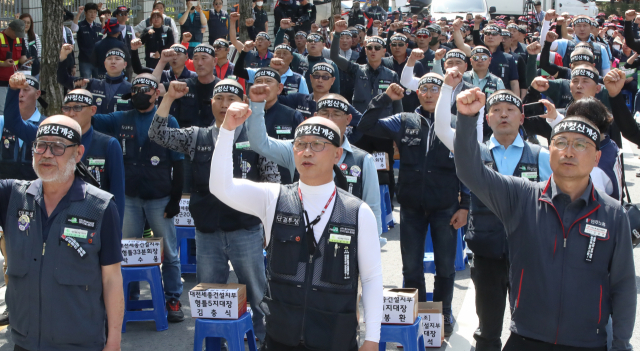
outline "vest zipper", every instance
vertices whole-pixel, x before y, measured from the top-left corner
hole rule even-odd
[[[309,255],[309,261],[308,265],[305,279],[308,281],[306,281],[305,292],[305,296],[303,308],[303,315],[301,331],[300,337],[300,341],[304,344],[304,334],[306,314],[307,301],[309,289],[313,278],[312,274],[313,268],[312,264],[313,260],[313,255]],[[309,238],[306,239],[309,240]]]
[[[42,255],[43,257],[45,253],[46,243],[47,242],[43,243],[43,246]]]

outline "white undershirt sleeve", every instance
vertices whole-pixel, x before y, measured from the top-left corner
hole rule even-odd
[[[416,91],[418,90],[418,85],[420,78],[418,77],[414,77],[414,66],[410,67],[406,65],[403,69],[400,82],[402,86],[409,90]]]
[[[435,121],[435,131],[437,136],[446,147],[453,152],[454,130],[451,126],[451,96],[454,88],[446,84],[443,84],[438,98],[434,117]]]
[[[380,336],[380,329],[382,317],[383,285],[380,246],[377,233],[377,223],[374,214],[366,203],[363,203],[360,208],[358,219],[358,264],[363,293],[362,298],[364,309],[364,319],[366,327],[366,332],[365,339],[374,342],[379,342]]]

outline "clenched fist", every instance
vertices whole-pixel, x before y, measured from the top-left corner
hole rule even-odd
[[[255,20],[252,18],[247,18],[245,21],[245,26],[248,27],[252,27],[254,24]]]
[[[627,10],[625,13],[625,20],[628,21],[634,21],[636,18],[636,11],[632,9],[631,10]]]
[[[17,72],[19,73],[15,73],[10,77],[9,84],[10,88],[15,90],[19,90],[30,87],[26,80],[25,74]]]
[[[64,61],[67,57],[68,55],[73,53],[74,49],[74,45],[72,44],[64,44],[61,49],[60,54],[60,58],[59,56],[60,61]],[[7,62],[6,60],[5,63]]]
[[[284,59],[276,58],[275,57],[271,59],[270,63],[270,67],[278,71],[282,70],[285,65]]]
[[[255,84],[250,88],[249,95],[249,99],[253,102],[265,102],[270,92],[270,89],[268,85],[264,84]]]
[[[287,29],[291,28],[291,20],[286,18],[282,19],[281,18],[280,24],[280,28],[284,30]]]
[[[412,50],[407,62],[407,66],[412,67],[414,66],[416,61],[422,60],[424,58],[424,54],[423,50],[417,48]]]
[[[251,114],[252,112],[248,104],[243,103],[239,102],[233,102],[226,111],[225,118],[222,124],[222,128],[231,131],[235,130],[238,126],[242,125]]]
[[[478,87],[476,87],[469,90],[466,90],[459,93],[456,98],[457,109],[460,115],[469,116],[474,116],[478,114],[481,109],[485,104],[486,97],[485,96]]]
[[[169,90],[167,92],[164,96],[164,99],[171,99],[175,100],[180,98],[182,97],[189,92],[189,89],[186,82],[174,81],[172,81],[169,86]]]
[[[397,101],[400,100],[404,97],[404,91],[405,91],[400,85],[396,83],[393,83],[386,89],[385,94],[388,95],[393,101]]]
[[[177,56],[177,52],[176,52],[172,49],[166,49],[162,51],[161,54],[160,60],[166,63],[167,62],[171,60]]]
[[[618,69],[614,69],[607,73],[603,80],[605,86],[608,92],[610,97],[614,97],[618,95],[624,86],[626,79],[626,74],[622,70]]]
[[[537,77],[532,81],[531,86],[532,87],[539,92],[544,92],[549,89],[549,81],[545,78],[541,77]]]
[[[434,59],[434,60],[438,61],[443,59],[446,54],[446,49],[438,49],[435,54]]]
[[[462,74],[457,67],[447,69],[446,72],[444,79],[444,84],[445,84],[451,87],[456,87],[462,80]]]
[[[558,34],[554,32],[550,31],[548,31],[545,40],[546,42],[550,42],[551,43],[558,39]]]
[[[339,20],[335,22],[334,29],[335,33],[340,33],[343,31],[347,30],[348,26],[347,22],[344,20]]]
[[[229,15],[229,18],[231,22],[235,22],[239,20],[240,18],[240,14],[238,12],[234,12]]]
[[[131,44],[131,50],[133,50],[135,51],[139,49],[143,45],[141,40],[137,38],[135,39],[133,39],[130,44]]]
[[[244,47],[243,51],[248,52],[250,52],[255,47],[255,43],[252,41],[247,41],[244,43]]]
[[[539,42],[533,42],[527,46],[527,51],[529,55],[538,55],[541,51],[541,46]]]
[[[192,38],[192,34],[189,32],[184,32],[182,36],[182,41],[185,42],[189,42]]]

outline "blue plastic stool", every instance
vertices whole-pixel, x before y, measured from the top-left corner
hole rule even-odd
[[[196,261],[194,256],[189,256],[189,248],[188,239],[195,240],[195,227],[186,227],[176,226],[176,235],[181,267],[181,273],[196,273]]]
[[[235,320],[205,319],[196,319],[193,351],[202,351],[203,341],[206,337],[206,351],[220,351],[221,338],[227,339],[228,351],[245,351],[244,340],[244,335],[247,335],[249,350],[257,351],[251,316],[249,312],[245,312],[239,319]]]
[[[130,321],[147,321],[151,320],[155,321],[157,331],[168,330],[167,312],[161,274],[159,266],[146,266],[144,267],[121,267],[125,300],[125,308],[122,329],[122,333],[126,333],[126,323]],[[150,286],[152,300],[129,300],[129,283],[138,281],[147,281]],[[153,310],[141,310],[151,308]]]
[[[394,160],[394,163],[393,168],[395,169],[399,169],[400,163],[400,161],[398,160]]]
[[[379,185],[380,191],[381,217],[382,229],[383,232],[388,232],[388,227],[394,227],[393,214],[388,185]]]
[[[399,343],[403,346],[405,351],[421,351],[425,350],[424,339],[423,335],[420,332],[420,326],[421,318],[418,317],[413,325],[391,325],[385,324],[381,325],[380,339],[379,344],[379,350],[382,351],[386,350],[386,342],[394,342]]]
[[[626,106],[627,106],[629,110],[633,112],[633,107],[634,97],[631,92],[624,90],[623,90],[620,92],[624,95],[625,99]]]

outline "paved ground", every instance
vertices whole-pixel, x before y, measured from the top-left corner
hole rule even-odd
[[[136,322],[127,324],[127,332],[122,335],[122,350],[186,351],[193,349],[194,320],[188,317],[183,323],[171,324],[168,331],[157,332],[153,322]],[[466,351],[475,350],[472,336],[477,324],[477,318],[475,314],[474,289],[469,276],[469,270],[468,265],[466,269],[457,273],[453,303],[453,311],[457,322],[454,333],[446,342],[441,349],[460,351]],[[400,257],[399,232],[400,224],[383,235],[388,239],[388,244],[382,248],[384,287],[402,287],[402,267]],[[638,148],[625,141],[624,148],[627,181],[632,199],[636,202],[640,202],[640,182],[634,173],[640,169],[640,162]],[[14,350],[6,327],[0,331],[0,351]],[[636,313],[636,329],[632,341],[634,348],[640,350],[640,313]],[[183,276],[185,293],[195,285],[195,275],[187,274]],[[504,343],[508,337],[509,314],[505,313],[502,338]],[[186,293],[181,297],[185,314],[190,316],[188,297]],[[640,267],[640,249],[636,249],[634,253],[636,267]],[[4,285],[0,290],[0,310],[4,309]],[[428,290],[433,286],[433,276],[427,273],[426,277]],[[399,207],[396,203],[394,219],[399,222]],[[640,276],[636,276],[636,283],[640,293]],[[397,350],[395,345],[389,344],[386,350]],[[231,274],[231,280],[235,282],[235,275]],[[360,327],[364,331],[364,324]],[[143,284],[143,293],[146,291]]]

